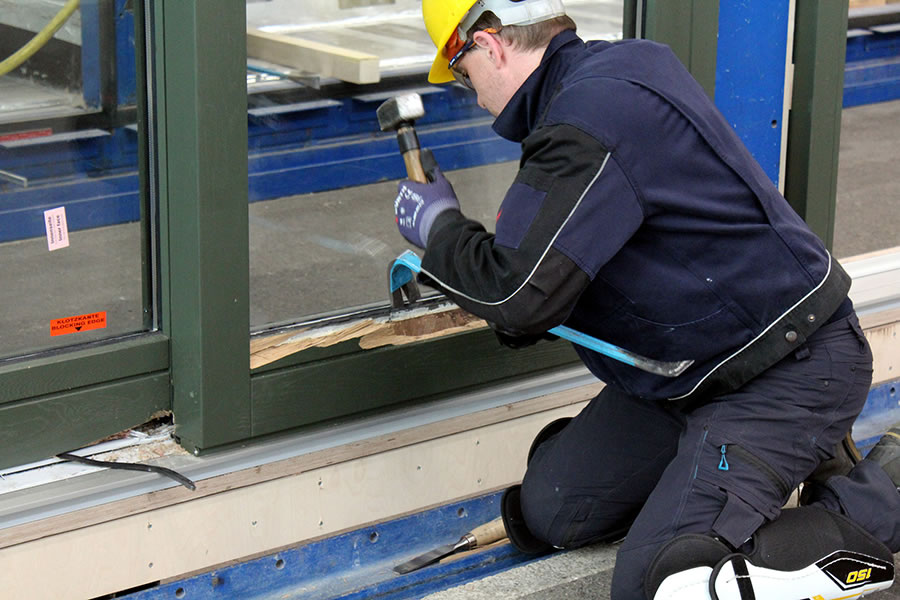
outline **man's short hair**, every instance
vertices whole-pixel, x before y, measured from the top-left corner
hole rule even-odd
[[[576,23],[567,14],[534,24],[519,26],[515,25],[503,26],[499,18],[492,11],[486,11],[480,16],[472,27],[466,33],[468,40],[477,31],[492,28],[500,30],[498,35],[518,49],[524,51],[530,51],[545,48],[553,37],[565,30],[576,30]]]

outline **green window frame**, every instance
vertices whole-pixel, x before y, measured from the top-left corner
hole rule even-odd
[[[150,332],[90,346],[7,362],[0,367],[0,467],[26,463],[72,449],[143,422],[159,411],[173,411],[181,445],[197,453],[321,422],[364,415],[390,407],[436,399],[461,390],[563,368],[578,361],[568,344],[542,344],[514,352],[502,348],[489,330],[480,330],[405,346],[362,350],[353,342],[304,351],[251,372],[249,364],[249,244],[247,198],[246,0],[134,1],[139,76],[152,82],[139,102],[140,128],[154,154],[140,157],[145,218],[153,222],[158,244],[145,243],[145,306]],[[841,92],[828,82],[844,64],[833,57],[834,33],[846,25],[846,5],[823,1],[798,4],[797,64],[793,106],[809,107],[808,117],[791,120],[787,186],[789,197],[820,233],[828,235],[833,223]],[[645,36],[670,43],[711,93],[714,79],[717,1],[711,0],[625,0],[626,36],[640,18]],[[833,164],[832,186],[823,175],[823,164]],[[159,204],[150,203],[151,187]]]

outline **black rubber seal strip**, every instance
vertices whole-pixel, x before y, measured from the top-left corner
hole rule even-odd
[[[61,453],[56,456],[63,460],[70,461],[92,466],[114,469],[147,472],[155,473],[172,479],[192,491],[197,488],[193,481],[173,470],[164,467],[135,463],[128,463],[104,461],[100,461],[82,457],[69,453]]]

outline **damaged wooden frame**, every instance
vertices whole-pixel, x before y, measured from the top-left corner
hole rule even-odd
[[[359,339],[360,348],[369,349],[381,346],[405,344],[487,326],[486,322],[457,307],[445,303],[436,309],[416,308],[395,316],[394,311],[403,308],[413,308],[420,296],[414,274],[421,272],[421,259],[411,251],[406,251],[391,263],[388,273],[389,286],[392,299],[392,316],[366,319],[335,327],[277,334],[260,338],[251,342],[251,368],[257,368],[311,347],[326,347],[348,340]],[[561,325],[548,330],[551,334],[639,369],[665,377],[677,377],[693,364],[694,360],[661,361],[642,356],[568,327]],[[404,304],[404,295],[409,303]]]

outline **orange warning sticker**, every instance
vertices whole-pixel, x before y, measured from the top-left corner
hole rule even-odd
[[[94,313],[52,320],[50,323],[51,336],[65,335],[78,332],[105,328],[107,325],[107,314],[104,310],[103,312]]]

